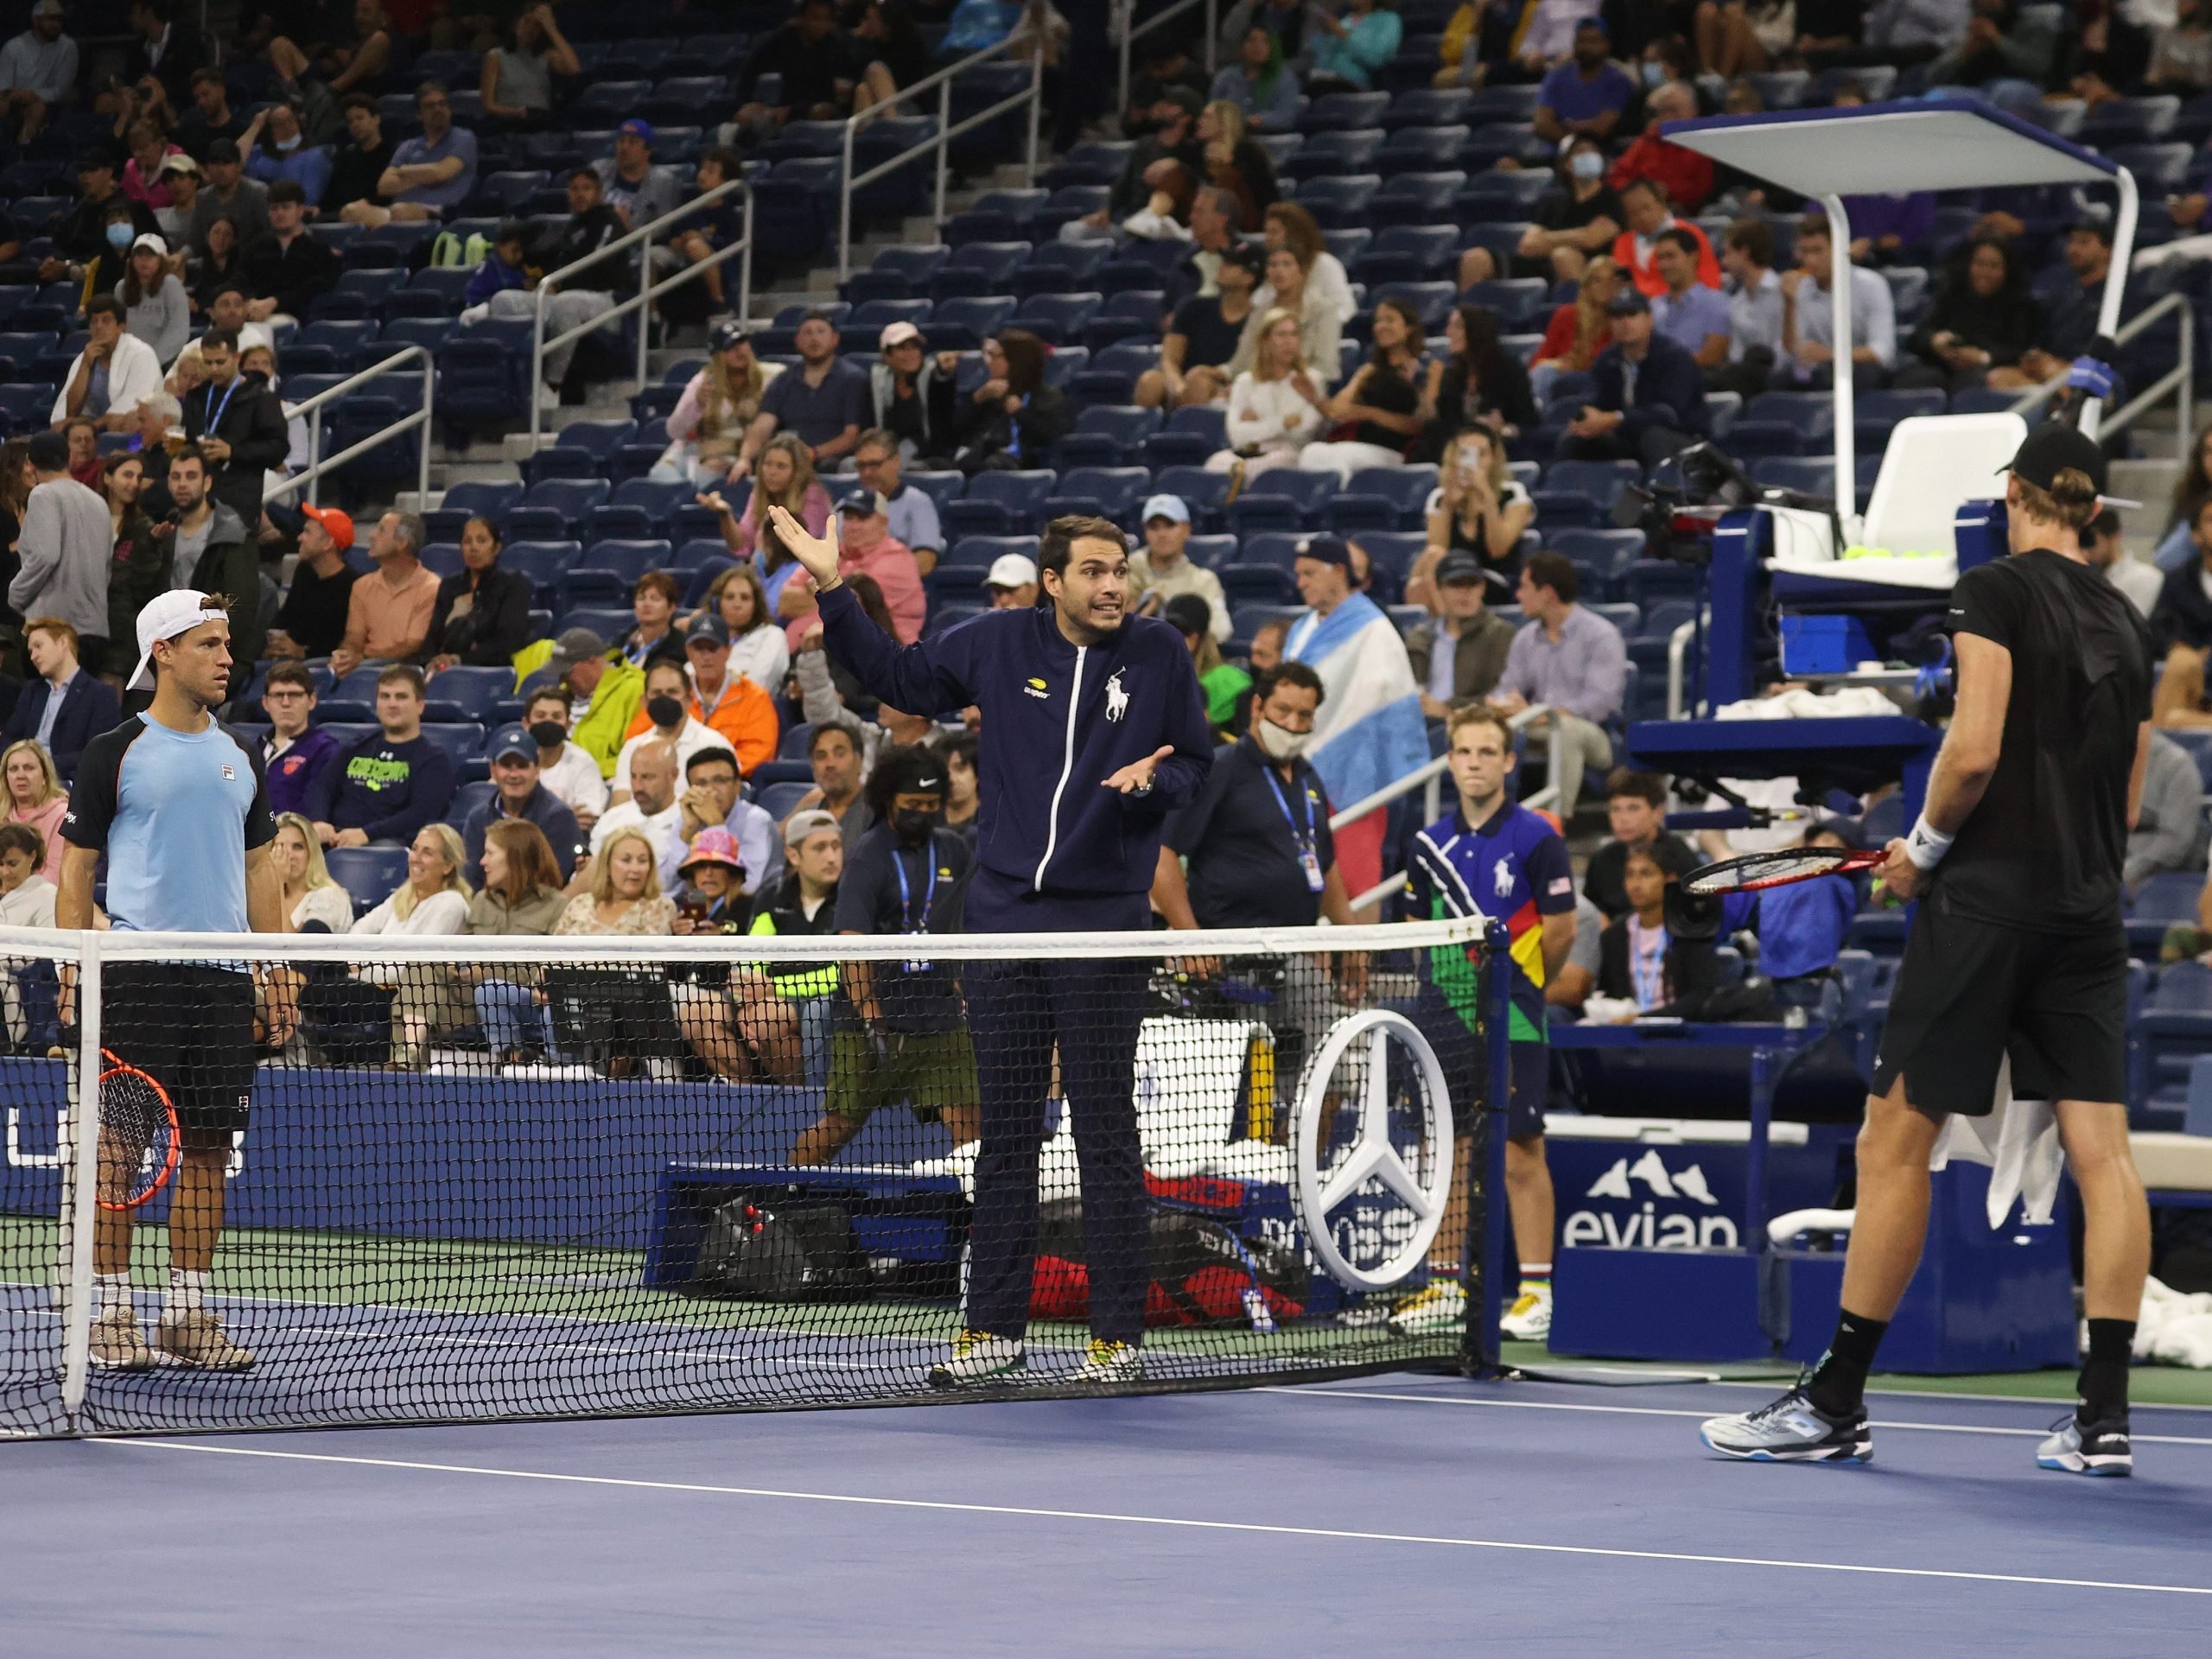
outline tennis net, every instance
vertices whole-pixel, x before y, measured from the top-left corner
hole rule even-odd
[[[26,1436],[611,1414],[1213,1387],[1495,1358],[1497,1176],[1477,1103],[1493,1087],[1480,1039],[1505,953],[1478,921],[1355,929],[1134,935],[581,938],[0,933],[7,1162],[0,1173],[0,1434]],[[1006,1349],[932,1379],[971,1323],[1009,1337],[1027,1322],[1021,1370],[995,1370]],[[122,1109],[149,1077],[174,1118],[176,1156]]]

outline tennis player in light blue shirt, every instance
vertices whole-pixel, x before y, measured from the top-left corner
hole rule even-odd
[[[66,842],[55,912],[58,926],[88,931],[95,920],[94,881],[105,855],[109,916],[118,933],[287,931],[279,879],[270,851],[275,833],[255,747],[212,715],[228,697],[232,671],[226,601],[185,588],[152,600],[137,619],[141,654],[131,683],[150,671],[156,683],[151,706],[86,746],[60,831]],[[250,963],[204,956],[172,962],[116,961],[105,965],[97,1009],[100,1049],[154,1080],[173,1108],[180,1151],[169,1208],[170,1281],[152,1345],[141,1330],[130,1286],[131,1210],[102,1206],[93,1237],[96,1298],[90,1357],[102,1369],[143,1371],[155,1365],[157,1347],[172,1365],[222,1372],[250,1370],[256,1357],[234,1341],[207,1300],[215,1248],[223,1225],[226,1166],[235,1140],[246,1128],[260,1041],[286,1041],[296,1022],[290,975],[270,972],[260,1013]],[[102,1191],[128,1185],[147,1147],[124,1143],[118,1125],[102,1124]],[[63,1004],[64,1020],[77,1018],[73,986]]]

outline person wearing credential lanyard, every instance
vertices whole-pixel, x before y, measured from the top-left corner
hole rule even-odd
[[[238,372],[238,338],[228,330],[214,327],[201,336],[199,346],[207,380],[184,397],[182,414],[188,441],[197,445],[210,466],[210,495],[236,512],[251,540],[260,524],[265,472],[282,467],[289,452],[290,439],[281,402],[264,380]]]
[[[799,1136],[791,1157],[796,1165],[826,1164],[878,1109],[905,1102],[919,1121],[943,1121],[956,1147],[974,1144],[982,1134],[979,1085],[961,998],[958,964],[931,960],[923,935],[958,931],[971,857],[963,837],[943,826],[949,776],[940,758],[918,747],[890,750],[878,764],[868,786],[879,821],[850,855],[838,890],[836,926],[841,934],[914,936],[909,957],[845,962],[833,1017],[830,1068],[823,1118]]]
[[[1292,660],[1261,675],[1253,692],[1249,728],[1245,737],[1221,750],[1198,798],[1168,820],[1153,888],[1154,901],[1171,928],[1313,927],[1323,916],[1338,926],[1355,922],[1328,824],[1332,809],[1326,791],[1304,753],[1325,692],[1319,677],[1309,665]],[[1306,1033],[1308,1050],[1338,1011],[1338,995],[1355,1002],[1364,992],[1365,957],[1345,952],[1328,961],[1310,954],[1287,955],[1272,1024]]]

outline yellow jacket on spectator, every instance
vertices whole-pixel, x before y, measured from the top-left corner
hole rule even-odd
[[[644,695],[645,676],[641,669],[620,658],[613,658],[594,690],[591,703],[574,728],[570,738],[598,764],[603,777],[612,777],[617,758]]]
[[[1440,58],[1441,66],[1447,69],[1456,69],[1460,66],[1475,33],[1477,15],[1473,3],[1463,3],[1448,21],[1440,40]]]

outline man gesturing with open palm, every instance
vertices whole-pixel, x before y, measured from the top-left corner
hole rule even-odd
[[[1148,894],[1166,814],[1195,797],[1211,766],[1213,745],[1189,652],[1172,626],[1129,614],[1128,561],[1123,532],[1109,520],[1069,516],[1049,524],[1038,550],[1043,599],[1033,609],[989,612],[904,649],[869,620],[842,580],[834,518],[824,538],[778,507],[770,521],[817,583],[825,648],[885,704],[934,718],[976,704],[982,711],[977,861],[964,911],[969,931],[1018,933],[1145,931],[1150,925]],[[1037,1222],[1039,1157],[1055,1051],[1080,1162],[1092,1341],[1077,1379],[1107,1383],[1138,1378],[1149,1234],[1134,1097],[1134,1070],[1146,974],[1143,960],[1065,957],[1039,952],[970,963],[963,978],[982,1106],[965,1330],[929,1379],[942,1389],[1006,1380],[1023,1369]]]

